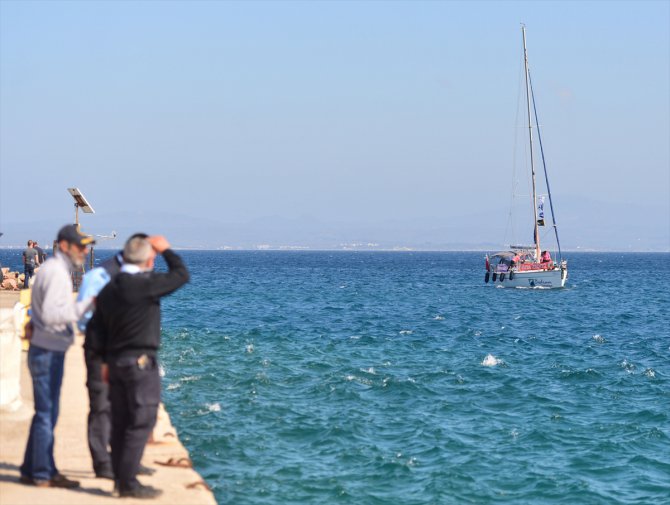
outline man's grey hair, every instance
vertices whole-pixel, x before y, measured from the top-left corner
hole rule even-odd
[[[124,245],[123,256],[124,262],[136,265],[142,265],[151,257],[152,251],[152,246],[146,238],[138,237],[133,237]]]

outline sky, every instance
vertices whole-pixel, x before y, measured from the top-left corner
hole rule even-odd
[[[519,114],[521,67],[521,22],[527,26],[528,52],[551,184],[566,248],[670,250],[670,1],[522,2],[357,2],[75,1],[0,1],[0,232],[0,246],[19,244],[37,233],[41,238],[73,218],[72,200],[65,188],[79,186],[97,212],[81,218],[83,227],[96,234],[131,233],[139,228],[166,235],[179,245],[204,247],[294,244],[320,247],[358,241],[376,241],[387,246],[442,247],[502,242],[516,169],[523,156],[524,117]]]

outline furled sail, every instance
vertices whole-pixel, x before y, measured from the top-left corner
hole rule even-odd
[[[540,196],[538,202],[538,218],[537,222],[538,226],[543,226],[545,225],[544,216],[544,196]]]

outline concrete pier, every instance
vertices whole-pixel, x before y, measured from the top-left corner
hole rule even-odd
[[[74,344],[66,354],[59,418],[55,433],[55,461],[61,473],[81,482],[81,487],[73,490],[43,488],[19,484],[19,467],[22,461],[33,411],[31,378],[27,368],[25,351],[20,353],[18,364],[11,362],[17,359],[16,353],[0,354],[0,370],[9,372],[9,367],[15,366],[19,373],[20,399],[13,407],[0,409],[0,505],[25,505],[29,504],[52,505],[100,505],[118,503],[131,505],[135,503],[213,505],[217,504],[214,496],[198,473],[191,468],[159,465],[171,461],[185,463],[190,462],[188,453],[179,440],[166,411],[161,407],[158,421],[153,433],[153,442],[147,445],[142,462],[145,466],[156,469],[156,473],[150,477],[139,477],[141,482],[163,490],[163,496],[150,500],[121,499],[112,496],[113,481],[95,478],[87,442],[88,395],[85,387],[86,373],[82,347],[83,337],[77,337]],[[18,301],[18,293],[0,292],[0,305],[3,309],[3,314]],[[10,328],[5,324],[3,334]],[[7,346],[16,346],[15,341]]]

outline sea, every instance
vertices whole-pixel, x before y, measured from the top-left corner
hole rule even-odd
[[[604,504],[670,504],[670,253],[568,253],[569,277],[565,289],[506,289],[484,283],[484,252],[452,252],[183,251],[192,276],[189,284],[164,300],[162,334],[163,400],[196,469],[211,486],[219,504]]]

